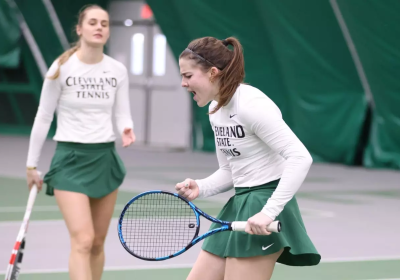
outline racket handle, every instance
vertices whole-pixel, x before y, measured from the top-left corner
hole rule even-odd
[[[34,184],[31,189],[29,193],[28,201],[27,204],[25,214],[23,219],[24,221],[29,220],[35,200],[38,192],[38,188],[37,188],[36,184]],[[37,171],[39,176],[41,176],[42,173],[39,171]]]
[[[274,221],[266,227],[269,232],[274,232],[279,233],[281,230],[281,225],[280,221]],[[245,231],[245,226],[246,228],[247,221],[241,222],[237,221],[239,222],[232,222],[231,226],[233,231]]]

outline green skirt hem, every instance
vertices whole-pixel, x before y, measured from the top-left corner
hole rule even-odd
[[[54,189],[82,193],[93,198],[100,198],[105,196],[116,190],[123,183],[126,173],[126,169],[115,148],[114,142],[93,144],[86,144],[66,142],[58,142],[56,150],[51,163],[50,169],[44,177],[43,181],[46,186],[46,194],[50,196],[54,196]]]
[[[229,231],[217,233],[205,239],[201,249],[223,258],[232,257],[237,258],[263,256],[273,254],[284,248],[284,250],[276,262],[291,266],[311,266],[319,264],[321,257],[308,235],[302,219],[298,205],[295,196],[286,205],[283,211],[275,218],[282,223],[282,229],[280,233],[273,233],[267,236],[257,235],[251,235],[244,232],[235,232]],[[226,221],[245,221],[252,216],[259,213],[278,185],[279,179],[264,185],[248,188],[235,187],[235,195],[229,199],[217,217],[218,219]],[[210,230],[217,228],[221,225],[213,223],[210,228]]]

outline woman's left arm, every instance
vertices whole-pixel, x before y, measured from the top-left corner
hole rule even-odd
[[[115,114],[117,129],[121,136],[122,136],[123,146],[128,146],[135,141],[135,136],[133,132],[134,125],[132,120],[130,108],[129,91],[129,80],[128,73],[126,68],[124,68],[124,72],[122,77],[117,87],[116,95],[115,100]]]
[[[305,179],[312,164],[312,157],[306,148],[285,122],[282,118],[280,110],[272,101],[267,98],[258,97],[250,100],[244,104],[241,104],[242,109],[240,113],[241,120],[262,140],[274,151],[286,159],[285,167],[278,185],[276,189],[261,211],[273,220],[280,214],[286,204],[291,200],[302,184]]]

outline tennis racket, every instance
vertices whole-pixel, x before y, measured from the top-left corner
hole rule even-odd
[[[26,243],[26,235],[29,221],[32,210],[37,194],[38,190],[36,185],[33,185],[30,191],[26,209],[20,229],[18,233],[16,241],[12,251],[9,263],[6,272],[5,276],[5,280],[14,280],[18,279],[21,268],[22,260]]]
[[[183,253],[200,241],[216,233],[227,231],[245,231],[246,221],[238,221],[230,222],[217,219],[205,213],[185,198],[177,194],[166,191],[155,190],[142,193],[132,198],[125,206],[120,215],[118,223],[118,233],[120,241],[125,250],[135,257],[143,260],[152,261],[159,261],[169,259],[177,256]],[[199,236],[200,222],[200,215],[213,222],[221,225],[221,227],[211,230]],[[278,221],[274,221],[267,228],[268,231],[277,233],[281,231],[281,223]]]

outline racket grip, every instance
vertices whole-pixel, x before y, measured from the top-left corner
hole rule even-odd
[[[269,232],[274,232],[279,233],[281,230],[281,225],[280,221],[274,221],[266,227]],[[233,231],[245,231],[245,226],[246,228],[247,221],[241,222],[237,221],[239,222],[232,222],[231,226]]]

